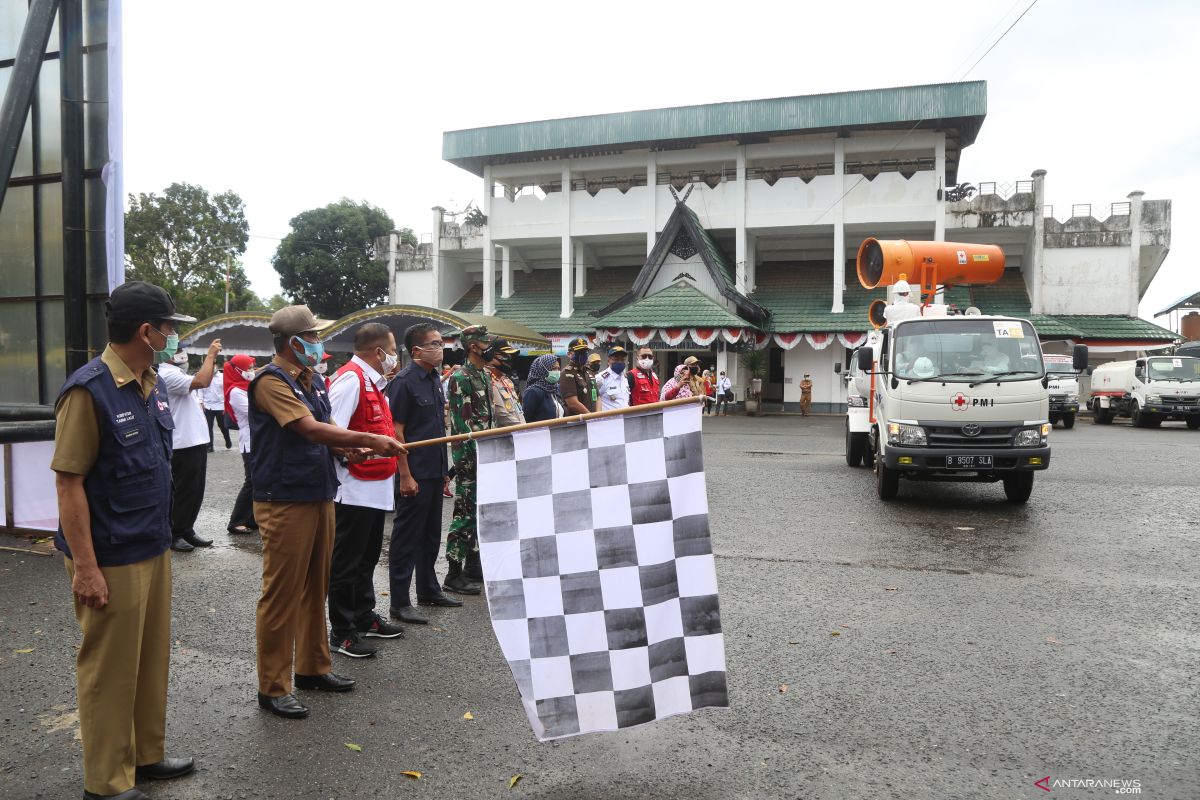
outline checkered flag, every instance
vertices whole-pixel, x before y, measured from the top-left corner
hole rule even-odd
[[[536,737],[543,741],[577,734],[626,728],[702,708],[728,706],[723,636],[720,623],[715,566],[709,534],[699,405],[689,404],[654,411],[598,418],[579,423],[526,430],[478,440],[478,524],[481,558],[493,628],[512,672]]]

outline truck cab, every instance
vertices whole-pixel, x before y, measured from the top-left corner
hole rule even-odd
[[[1051,425],[1061,422],[1064,429],[1073,429],[1080,404],[1078,374],[1074,367],[1071,356],[1046,354],[1043,360],[1048,379],[1049,403],[1049,418]]]
[[[868,397],[869,446],[874,455],[878,494],[885,501],[897,497],[900,479],[947,481],[1002,482],[1008,500],[1024,504],[1032,492],[1034,473],[1048,468],[1050,461],[1050,432],[1049,381],[1037,333],[1028,321],[1016,318],[975,314],[947,317],[944,310],[883,327],[858,353],[859,366],[858,391]],[[1072,363],[1077,370],[1086,366],[1087,347],[1077,346]]]
[[[1154,356],[1099,365],[1093,372],[1091,402],[1094,423],[1109,424],[1118,416],[1129,417],[1135,427],[1156,427],[1166,420],[1183,420],[1191,430],[1200,428],[1200,357],[1176,356]]]

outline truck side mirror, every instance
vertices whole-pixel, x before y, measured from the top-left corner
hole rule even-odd
[[[865,372],[870,372],[873,365],[873,351],[869,348],[863,348],[857,352],[858,365],[859,369]]]
[[[1090,376],[1094,373],[1095,367],[1091,366],[1088,366],[1086,370],[1086,371],[1089,377]]]
[[[1088,345],[1078,344],[1073,347],[1073,356],[1072,358],[1073,368],[1076,372],[1080,372],[1088,368]]]
[[[835,362],[833,365],[833,370],[835,374],[841,374],[842,370],[842,366],[840,362]]]

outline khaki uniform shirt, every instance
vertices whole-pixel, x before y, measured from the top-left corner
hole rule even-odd
[[[495,427],[501,427],[525,423],[523,411],[516,389],[511,379],[499,370],[490,369],[492,379],[490,385],[492,408]]]
[[[580,367],[572,363],[561,370],[559,386],[561,395],[564,401],[564,408],[566,408],[565,401],[570,397],[577,397],[589,412],[595,412],[597,400],[597,391],[594,379],[590,369],[585,366]]]

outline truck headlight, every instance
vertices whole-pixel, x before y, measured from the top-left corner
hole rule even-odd
[[[921,426],[902,423],[888,423],[888,444],[912,446],[927,446],[927,441],[926,433]]]
[[[1014,446],[1019,447],[1033,447],[1044,446],[1048,443],[1048,438],[1051,426],[1048,424],[1043,424],[1037,427],[1023,429],[1018,432],[1015,438]]]
[[[857,407],[862,408],[867,406],[867,402],[865,398],[855,395],[848,395],[847,400],[848,407]]]
[[[1067,397],[1067,403],[1079,403],[1079,394],[1069,394]]]
[[[1161,395],[1147,395],[1145,399],[1147,404],[1157,404],[1162,402],[1162,398]]]

